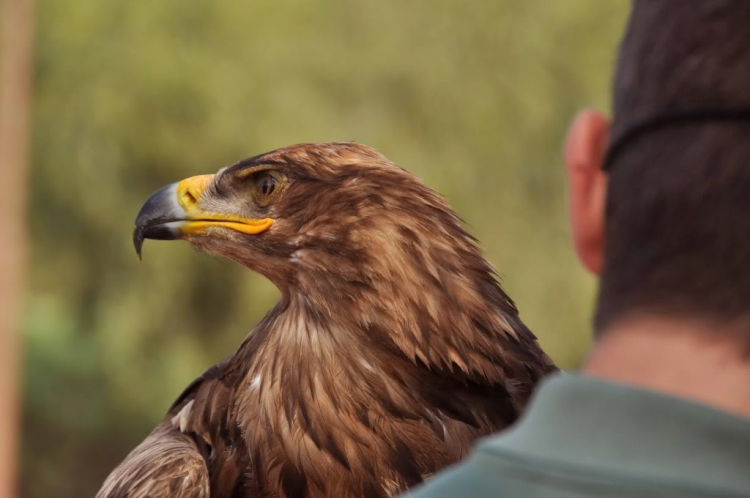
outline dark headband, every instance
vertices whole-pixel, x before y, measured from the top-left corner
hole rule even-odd
[[[625,132],[620,134],[610,143],[604,159],[602,169],[606,171],[610,169],[615,159],[627,145],[649,132],[668,127],[690,124],[699,121],[725,121],[750,120],[750,108],[711,108],[690,110],[648,118],[627,128]]]

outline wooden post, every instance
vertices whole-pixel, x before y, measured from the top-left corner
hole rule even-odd
[[[20,444],[20,409],[21,353],[19,333],[19,322],[24,286],[26,247],[26,229],[27,177],[29,154],[30,112],[33,60],[32,46],[33,30],[33,0],[0,0],[0,93],[0,239],[2,246],[0,253],[0,496],[10,498],[17,495],[18,459]]]

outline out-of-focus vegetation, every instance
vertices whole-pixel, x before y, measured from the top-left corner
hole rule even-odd
[[[256,0],[252,2],[79,0],[38,0],[37,13],[30,228],[32,233],[31,280],[25,315],[26,365],[22,494],[28,497],[91,497],[106,475],[154,426],[181,389],[209,365],[230,354],[277,298],[276,290],[262,278],[228,262],[201,256],[182,243],[146,243],[144,261],[138,264],[131,243],[132,221],[143,200],[155,189],[174,180],[215,170],[239,159],[291,143],[306,141],[354,140],[372,145],[443,193],[481,241],[525,319],[552,357],[564,367],[576,367],[587,349],[594,283],[576,263],[568,235],[561,145],[567,124],[578,107],[592,105],[607,109],[610,75],[628,3],[596,0],[470,1],[346,1]]]

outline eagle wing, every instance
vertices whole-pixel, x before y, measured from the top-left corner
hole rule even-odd
[[[208,467],[205,459],[196,441],[191,437],[175,429],[170,420],[165,420],[137,447],[125,459],[109,476],[95,498],[158,498],[162,497],[185,498],[210,498],[210,489]]]
[[[248,489],[243,469],[246,462],[241,461],[241,455],[245,454],[244,447],[236,447],[219,434],[228,422],[226,415],[231,391],[224,382],[224,361],[212,367],[189,385],[174,403],[166,417],[148,437],[128,455],[125,459],[107,478],[96,498],[208,498],[221,487]],[[209,479],[210,474],[219,477],[213,482]],[[250,493],[244,496],[254,496]]]

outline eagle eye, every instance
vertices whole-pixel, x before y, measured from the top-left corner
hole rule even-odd
[[[252,193],[255,201],[259,206],[264,207],[268,206],[278,195],[282,190],[284,178],[278,173],[274,171],[265,170],[253,175],[252,182]]]
[[[273,176],[269,175],[263,175],[261,179],[258,182],[258,186],[263,196],[267,196],[271,195],[275,189],[276,185],[276,180]]]

